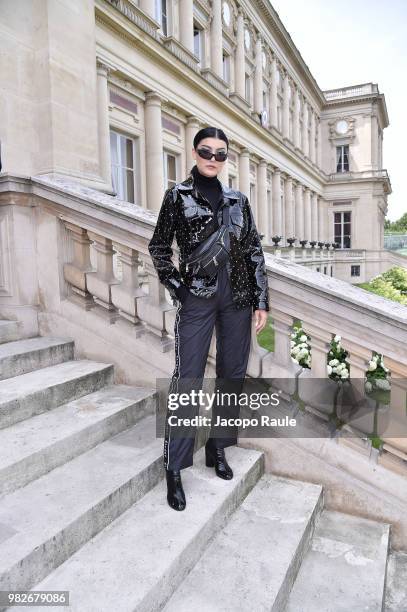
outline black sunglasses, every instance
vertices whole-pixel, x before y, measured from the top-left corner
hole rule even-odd
[[[202,158],[206,160],[211,160],[214,155],[215,160],[219,162],[223,162],[227,159],[228,153],[224,151],[222,151],[214,153],[210,150],[203,148],[198,148],[197,151],[198,155]]]

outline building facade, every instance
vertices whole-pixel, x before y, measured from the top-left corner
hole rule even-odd
[[[262,0],[138,0],[73,0],[69,2],[3,0],[1,17],[2,69],[0,128],[3,172],[27,175],[62,174],[153,211],[159,210],[165,188],[185,178],[193,163],[191,152],[194,133],[203,126],[216,125],[224,129],[230,141],[230,154],[220,179],[248,195],[265,248],[273,249],[273,237],[280,236],[279,246],[288,247],[290,238],[296,238],[293,257],[316,270],[353,282],[365,281],[385,268],[384,221],[391,189],[387,171],[382,168],[383,130],[389,124],[384,96],[376,84],[368,83],[322,92],[271,4]],[[326,262],[319,253],[328,242],[339,245]]]

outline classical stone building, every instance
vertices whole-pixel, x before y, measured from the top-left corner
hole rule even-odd
[[[271,5],[255,0],[238,5],[228,0],[124,0],[0,0],[0,133],[2,164],[0,176],[0,596],[10,589],[70,592],[69,610],[81,612],[174,609],[295,610],[382,610],[384,598],[396,604],[385,611],[406,610],[407,550],[407,307],[347,282],[363,280],[406,258],[383,248],[383,221],[390,184],[382,163],[382,133],[388,122],[383,94],[371,83],[322,93]],[[191,152],[194,133],[206,124],[223,127],[231,141],[230,157],[221,179],[249,196],[264,243],[273,343],[269,350],[260,345],[253,325],[247,377],[282,395],[272,414],[298,418],[299,428],[292,434],[273,428],[270,437],[239,437],[239,445],[227,451],[236,476],[224,487],[203,461],[204,428],[200,428],[193,468],[186,475],[188,507],[181,521],[168,506],[156,417],[160,394],[174,368],[176,311],[154,267],[148,250],[165,187],[184,178],[193,164]],[[373,356],[379,353],[392,380],[388,404],[370,397],[349,416],[346,396],[337,393],[341,383],[328,378],[332,340],[340,335],[352,386],[361,391]],[[291,334],[299,320],[307,340],[310,367],[301,367],[293,357]],[[207,380],[216,377],[216,332],[214,328],[205,371]],[[215,577],[221,554],[228,570]],[[284,237],[278,248],[271,245],[275,236]],[[223,524],[231,534],[224,542]]]
[[[165,187],[184,179],[193,162],[191,152],[193,136],[199,128],[207,124],[223,127],[231,141],[230,155],[221,177],[224,182],[248,194],[265,247],[273,246],[272,236],[282,236],[279,246],[288,247],[287,239],[296,237],[295,249],[283,248],[282,253],[318,271],[358,283],[391,266],[387,251],[383,250],[383,227],[390,185],[387,171],[382,168],[383,132],[388,123],[385,99],[374,82],[322,92],[271,4],[262,0],[236,2],[231,0],[87,0],[64,2],[3,0],[1,13],[2,71],[0,129],[3,171],[27,175],[60,173],[154,211],[159,209]],[[327,253],[327,242],[340,245],[334,253]],[[307,240],[306,249],[300,248],[300,240]],[[310,241],[322,244],[310,248]]]

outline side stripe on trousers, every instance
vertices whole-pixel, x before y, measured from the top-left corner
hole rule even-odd
[[[169,389],[169,393],[178,392],[178,382],[180,375],[180,362],[179,339],[179,332],[178,328],[182,303],[180,302],[177,309],[174,327],[175,349],[175,365]],[[165,469],[167,469],[169,464],[170,428],[168,419],[170,411],[167,405],[167,410],[164,439],[164,449],[163,456]]]

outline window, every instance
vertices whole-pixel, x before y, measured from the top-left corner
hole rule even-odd
[[[112,182],[113,188],[120,199],[134,203],[135,201],[135,184],[136,180],[135,171],[135,140],[123,134],[110,130],[110,137],[111,161]]]
[[[360,276],[360,265],[351,265],[351,277]]]
[[[343,172],[349,172],[349,145],[341,145],[336,147],[336,173]]]
[[[340,248],[351,248],[351,211],[342,212],[334,212],[334,241],[340,244]]]
[[[230,58],[228,54],[224,51],[223,52],[223,78],[226,82],[230,83]]]
[[[194,25],[194,53],[197,58],[199,58],[199,62],[202,63],[203,59],[203,31],[195,22]]]
[[[324,274],[328,273],[327,272],[327,266],[324,266]]]
[[[165,151],[163,153],[163,166],[164,186],[164,190],[175,185],[177,181],[177,157],[172,153]]]
[[[251,101],[251,87],[250,78],[249,74],[245,73],[245,97],[246,101],[250,103]]]
[[[168,35],[167,10],[167,0],[155,0],[155,17],[157,21],[161,24],[161,28],[164,35],[166,36]]]

